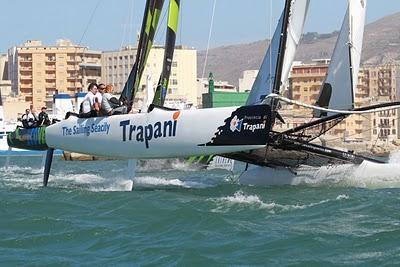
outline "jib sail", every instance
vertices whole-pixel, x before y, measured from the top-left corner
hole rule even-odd
[[[153,44],[153,41],[156,30],[160,16],[164,0],[148,0],[146,3],[144,16],[140,35],[139,44],[137,50],[136,59],[127,81],[121,94],[120,100],[124,101],[128,101],[128,109],[130,110],[132,106],[134,98],[139,86],[141,77],[143,73],[149,53]]]
[[[350,110],[354,108],[354,95],[358,80],[358,75],[360,64],[362,46],[365,20],[366,6],[367,0],[355,1],[349,0],[348,8],[336,44],[328,70],[327,76],[321,88],[320,94],[316,104],[322,107],[341,110]],[[325,112],[316,111],[314,115],[318,117],[329,115]]]
[[[171,69],[173,58],[174,51],[175,47],[175,43],[178,25],[179,9],[180,0],[170,0],[169,5],[167,29],[166,36],[165,51],[162,72],[158,83],[153,101],[153,104],[160,106],[163,106],[165,101]]]
[[[283,12],[281,16],[267,52],[261,66],[246,103],[248,105],[260,104],[269,93],[279,93],[281,90],[281,86],[287,81],[290,70],[303,29],[305,20],[307,13],[309,4],[309,0],[287,0]]]

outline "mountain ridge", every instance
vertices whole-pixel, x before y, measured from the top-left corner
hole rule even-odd
[[[270,40],[265,39],[249,43],[226,45],[214,48],[209,50],[207,63],[204,76],[207,77],[209,72],[213,72],[214,76],[217,80],[222,80],[226,81],[238,87],[238,81],[242,76],[243,70],[259,69]],[[374,65],[394,62],[400,59],[400,27],[396,27],[400,22],[400,12],[398,12],[384,17],[366,25],[364,35],[364,40],[361,60],[363,64],[372,64]],[[295,61],[311,62],[311,59],[330,58],[338,35],[338,30],[331,33],[321,34],[313,32],[304,33],[296,54]],[[198,51],[197,61],[198,77],[202,76],[205,55],[206,51]]]

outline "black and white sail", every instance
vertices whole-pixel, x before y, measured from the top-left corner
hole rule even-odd
[[[286,83],[303,30],[309,4],[309,0],[286,0],[285,7],[281,16],[267,52],[264,58],[258,74],[252,88],[249,96],[245,105],[251,105],[260,104],[266,96],[272,93],[276,93],[279,94],[282,86]]]
[[[321,107],[339,110],[352,110],[354,107],[354,101],[355,91],[357,86],[363,40],[365,21],[366,8],[367,0],[349,0],[348,7],[336,44],[331,60],[326,78],[322,86],[318,100],[316,104]],[[318,117],[329,115],[325,112],[316,111],[314,115]]]

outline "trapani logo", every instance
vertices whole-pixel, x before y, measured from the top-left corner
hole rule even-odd
[[[239,120],[236,114],[232,119],[230,123],[230,130],[233,132],[237,131],[239,132],[241,131],[243,119]]]
[[[172,116],[172,120],[169,120],[161,122],[155,122],[154,124],[140,125],[135,125],[133,121],[129,120],[125,120],[120,122],[120,127],[122,127],[122,141],[124,142],[129,141],[144,142],[147,149],[149,148],[149,142],[153,139],[172,137],[176,136],[176,131],[178,119],[180,115],[180,111],[175,111]]]
[[[264,119],[263,123],[250,124],[246,122],[243,123],[243,119],[238,119],[237,115],[235,115],[232,119],[230,123],[230,130],[233,132],[237,131],[238,132],[239,132],[243,131],[241,130],[255,132],[253,131],[265,129],[265,126],[266,122]]]

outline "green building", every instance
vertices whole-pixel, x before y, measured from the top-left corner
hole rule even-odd
[[[236,106],[240,106],[245,104],[249,94],[248,92],[225,92],[215,91],[214,81],[212,72],[209,74],[208,89],[208,93],[202,94],[202,107],[205,108],[223,107]]]

